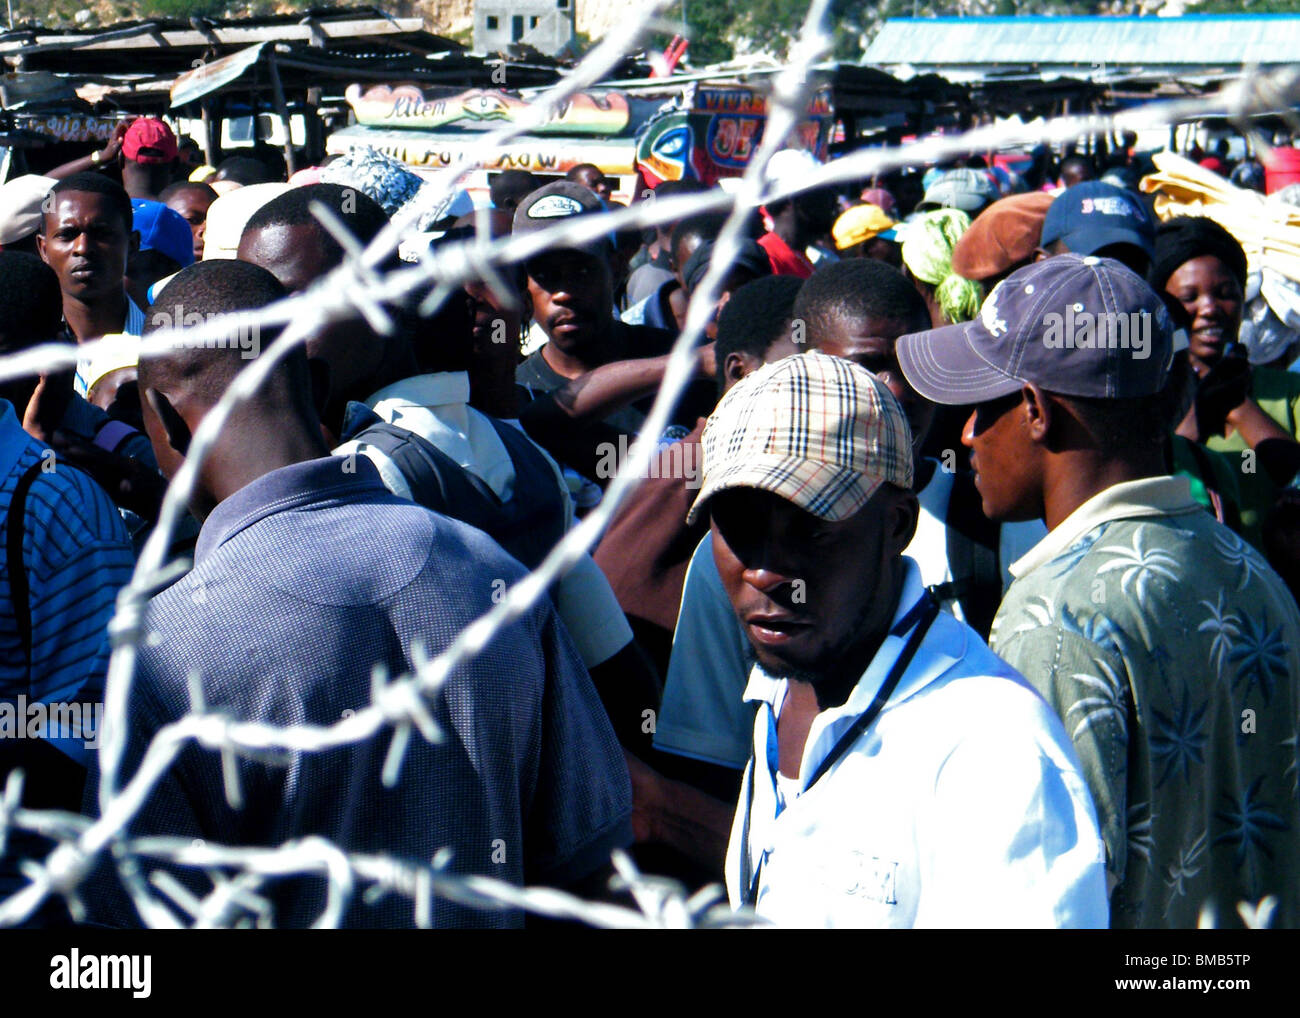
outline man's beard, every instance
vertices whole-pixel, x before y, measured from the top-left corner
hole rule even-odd
[[[806,683],[812,687],[824,709],[829,706],[843,704],[871,663],[871,659],[847,665],[854,670],[853,674],[845,674],[845,662],[853,657],[855,649],[871,636],[871,622],[878,605],[869,599],[864,601],[857,616],[840,644],[827,650],[812,667],[782,663],[780,667],[768,668],[756,656],[756,663],[762,675],[770,679]],[[887,636],[891,621],[898,607],[897,599],[901,592],[901,584],[896,584],[894,591],[895,602],[880,622],[883,627],[876,642],[876,653]]]
[[[801,669],[790,666],[784,666],[779,669],[770,670],[760,661],[756,661],[756,666],[762,676],[770,680],[779,681],[799,682],[809,684],[815,688],[822,679],[822,675],[818,672]]]

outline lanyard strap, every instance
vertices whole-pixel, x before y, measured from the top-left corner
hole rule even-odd
[[[939,603],[928,588],[890,634],[899,635],[911,629],[907,642],[896,659],[867,709],[855,719],[815,770],[805,789],[809,791],[848,751],[868,729],[882,710],[909,666],[920,644],[939,611]],[[757,899],[763,860],[754,869],[748,882],[744,880],[743,872],[752,866],[749,839],[757,761],[755,753],[751,753],[749,786],[745,817],[742,830],[742,887],[748,884],[742,905],[753,906]]]

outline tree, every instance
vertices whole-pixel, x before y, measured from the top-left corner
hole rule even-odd
[[[91,5],[83,0],[12,0],[13,21],[16,27],[25,23],[53,28],[74,26],[77,13],[85,9],[99,16],[92,24],[106,25],[114,22],[152,18],[229,17],[235,18],[271,14],[279,10],[337,6],[336,0],[115,0],[108,4]]]
[[[698,66],[725,62],[734,58],[734,47],[730,32],[743,5],[732,0],[678,0],[662,16],[663,22],[686,25],[686,33],[690,43],[688,57],[693,65]],[[649,49],[664,50],[672,39],[670,34],[660,33],[653,36],[649,44]]]
[[[186,19],[192,17],[217,17],[223,15],[232,5],[230,0],[144,0],[137,5],[141,17],[151,16]]]

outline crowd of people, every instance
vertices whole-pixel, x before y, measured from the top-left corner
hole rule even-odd
[[[360,149],[289,177],[278,152],[258,148],[209,168],[160,121],[142,117],[82,160],[0,186],[0,355],[60,340],[89,345],[75,368],[0,383],[0,507],[7,563],[0,589],[0,773],[23,770],[23,805],[102,814],[99,749],[58,710],[103,702],[115,606],[198,431],[242,370],[280,336],[249,316],[317,285],[360,246],[418,201],[425,212],[381,271],[466,239],[551,232],[547,250],[458,287],[431,309],[430,289],[386,308],[393,329],[362,315],[327,322],[282,356],[251,399],[234,404],[202,461],[169,557],[189,566],[150,596],[137,646],[116,785],[137,773],[159,732],[195,711],[279,729],[340,724],[450,644],[600,503],[638,437],[655,442],[654,460],[591,550],[426,697],[409,741],[391,722],[334,748],[241,749],[185,743],[120,833],[266,848],[324,838],[347,853],[426,865],[439,853],[447,871],[611,899],[612,851],[692,888],[722,881],[732,906],[788,926],[1177,927],[1232,925],[1267,898],[1274,926],[1300,925],[1300,375],[1287,370],[1300,343],[1242,341],[1251,266],[1239,240],[1211,217],[1157,218],[1132,146],[1108,158],[1036,149],[1020,175],[977,155],[838,188],[793,190],[817,168],[808,152],[783,150],[767,169],[779,197],[750,213],[666,430],[646,436],[646,420],[728,218],[713,212],[568,242],[565,228],[618,207],[611,179],[587,164],[554,181],[505,170],[479,199],[463,192],[425,209],[423,181],[384,154]],[[222,920],[311,925],[328,905],[326,878],[307,867],[223,903]],[[130,858],[103,852],[77,891],[85,924],[128,927],[144,922]],[[30,827],[0,834],[0,901],[25,885],[53,841]],[[401,894],[353,894],[340,917],[349,927],[411,926],[419,911]],[[520,925],[524,914],[437,898],[432,923],[457,927]],[[179,916],[213,889],[208,870],[150,859],[173,877],[169,907]],[[1261,190],[1263,174],[1205,155],[1203,168]],[[26,923],[69,924],[67,901],[52,893]],[[686,179],[660,184],[655,199],[707,190]],[[36,738],[19,730],[42,707]]]

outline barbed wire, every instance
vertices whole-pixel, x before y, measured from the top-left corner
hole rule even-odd
[[[993,124],[895,147],[857,150],[792,184],[765,175],[770,156],[785,146],[819,83],[812,71],[832,48],[827,0],[813,0],[787,67],[774,77],[765,132],[734,192],[716,190],[642,202],[598,216],[576,217],[535,233],[492,239],[481,215],[473,240],[420,250],[415,264],[381,270],[422,216],[449,198],[465,176],[504,143],[551,119],[567,99],[604,79],[658,24],[671,0],[656,0],[612,33],[557,85],[539,94],[514,122],[481,138],[459,165],[442,172],[365,248],[353,240],[329,208],[313,210],[346,251],[343,263],[303,293],[237,317],[237,327],[284,331],[242,370],[195,431],[184,462],[166,490],[157,524],[141,552],[131,580],[120,592],[109,631],[112,644],[99,749],[98,817],[21,807],[23,775],[12,772],[0,797],[0,855],[12,831],[35,833],[56,842],[45,861],[21,863],[27,885],[0,903],[0,927],[25,921],[52,895],[64,899],[75,919],[85,915],[82,887],[91,870],[107,856],[143,922],[156,928],[271,925],[267,883],[287,875],[320,876],[326,883],[325,903],[313,926],[337,926],[358,892],[368,903],[388,894],[410,899],[414,926],[430,926],[436,898],[481,909],[510,909],[613,928],[752,925],[753,913],[730,911],[716,886],[689,896],[681,884],[641,874],[623,852],[613,856],[619,883],[636,907],[586,901],[553,888],[524,888],[493,878],[450,873],[446,850],[426,863],[349,852],[323,838],[305,837],[271,848],[201,844],[185,838],[129,836],[128,827],[181,752],[192,744],[221,756],[225,800],[235,810],[243,804],[237,761],[323,751],[374,739],[393,729],[381,781],[394,786],[412,738],[435,742],[443,736],[428,706],[450,674],[481,651],[501,630],[533,607],[553,583],[587,553],[646,472],[676,402],[695,372],[695,356],[752,209],[810,188],[840,184],[911,165],[943,162],[966,153],[1043,143],[1058,144],[1101,132],[1168,126],[1200,116],[1223,115],[1249,130],[1248,116],[1288,108],[1300,90],[1300,70],[1247,73],[1214,95],[1154,102],[1112,114],[1069,115],[1031,124]],[[188,713],[155,731],[133,775],[121,776],[133,684],[149,597],[187,571],[188,562],[168,560],[169,547],[205,460],[231,414],[255,394],[282,359],[324,325],[359,316],[380,334],[395,330],[391,308],[417,299],[427,311],[467,281],[483,280],[506,306],[519,299],[499,270],[559,247],[583,247],[617,231],[673,222],[704,212],[727,212],[706,274],[694,292],[654,404],[599,506],[564,536],[539,565],[436,655],[413,646],[411,672],[393,677],[376,667],[369,704],[330,725],[277,726],[235,719],[205,703],[200,675],[190,675]],[[100,344],[46,344],[0,359],[0,380],[68,369]],[[229,319],[156,330],[142,341],[141,357],[225,338],[233,325]],[[212,887],[202,896],[150,860],[204,873]]]

